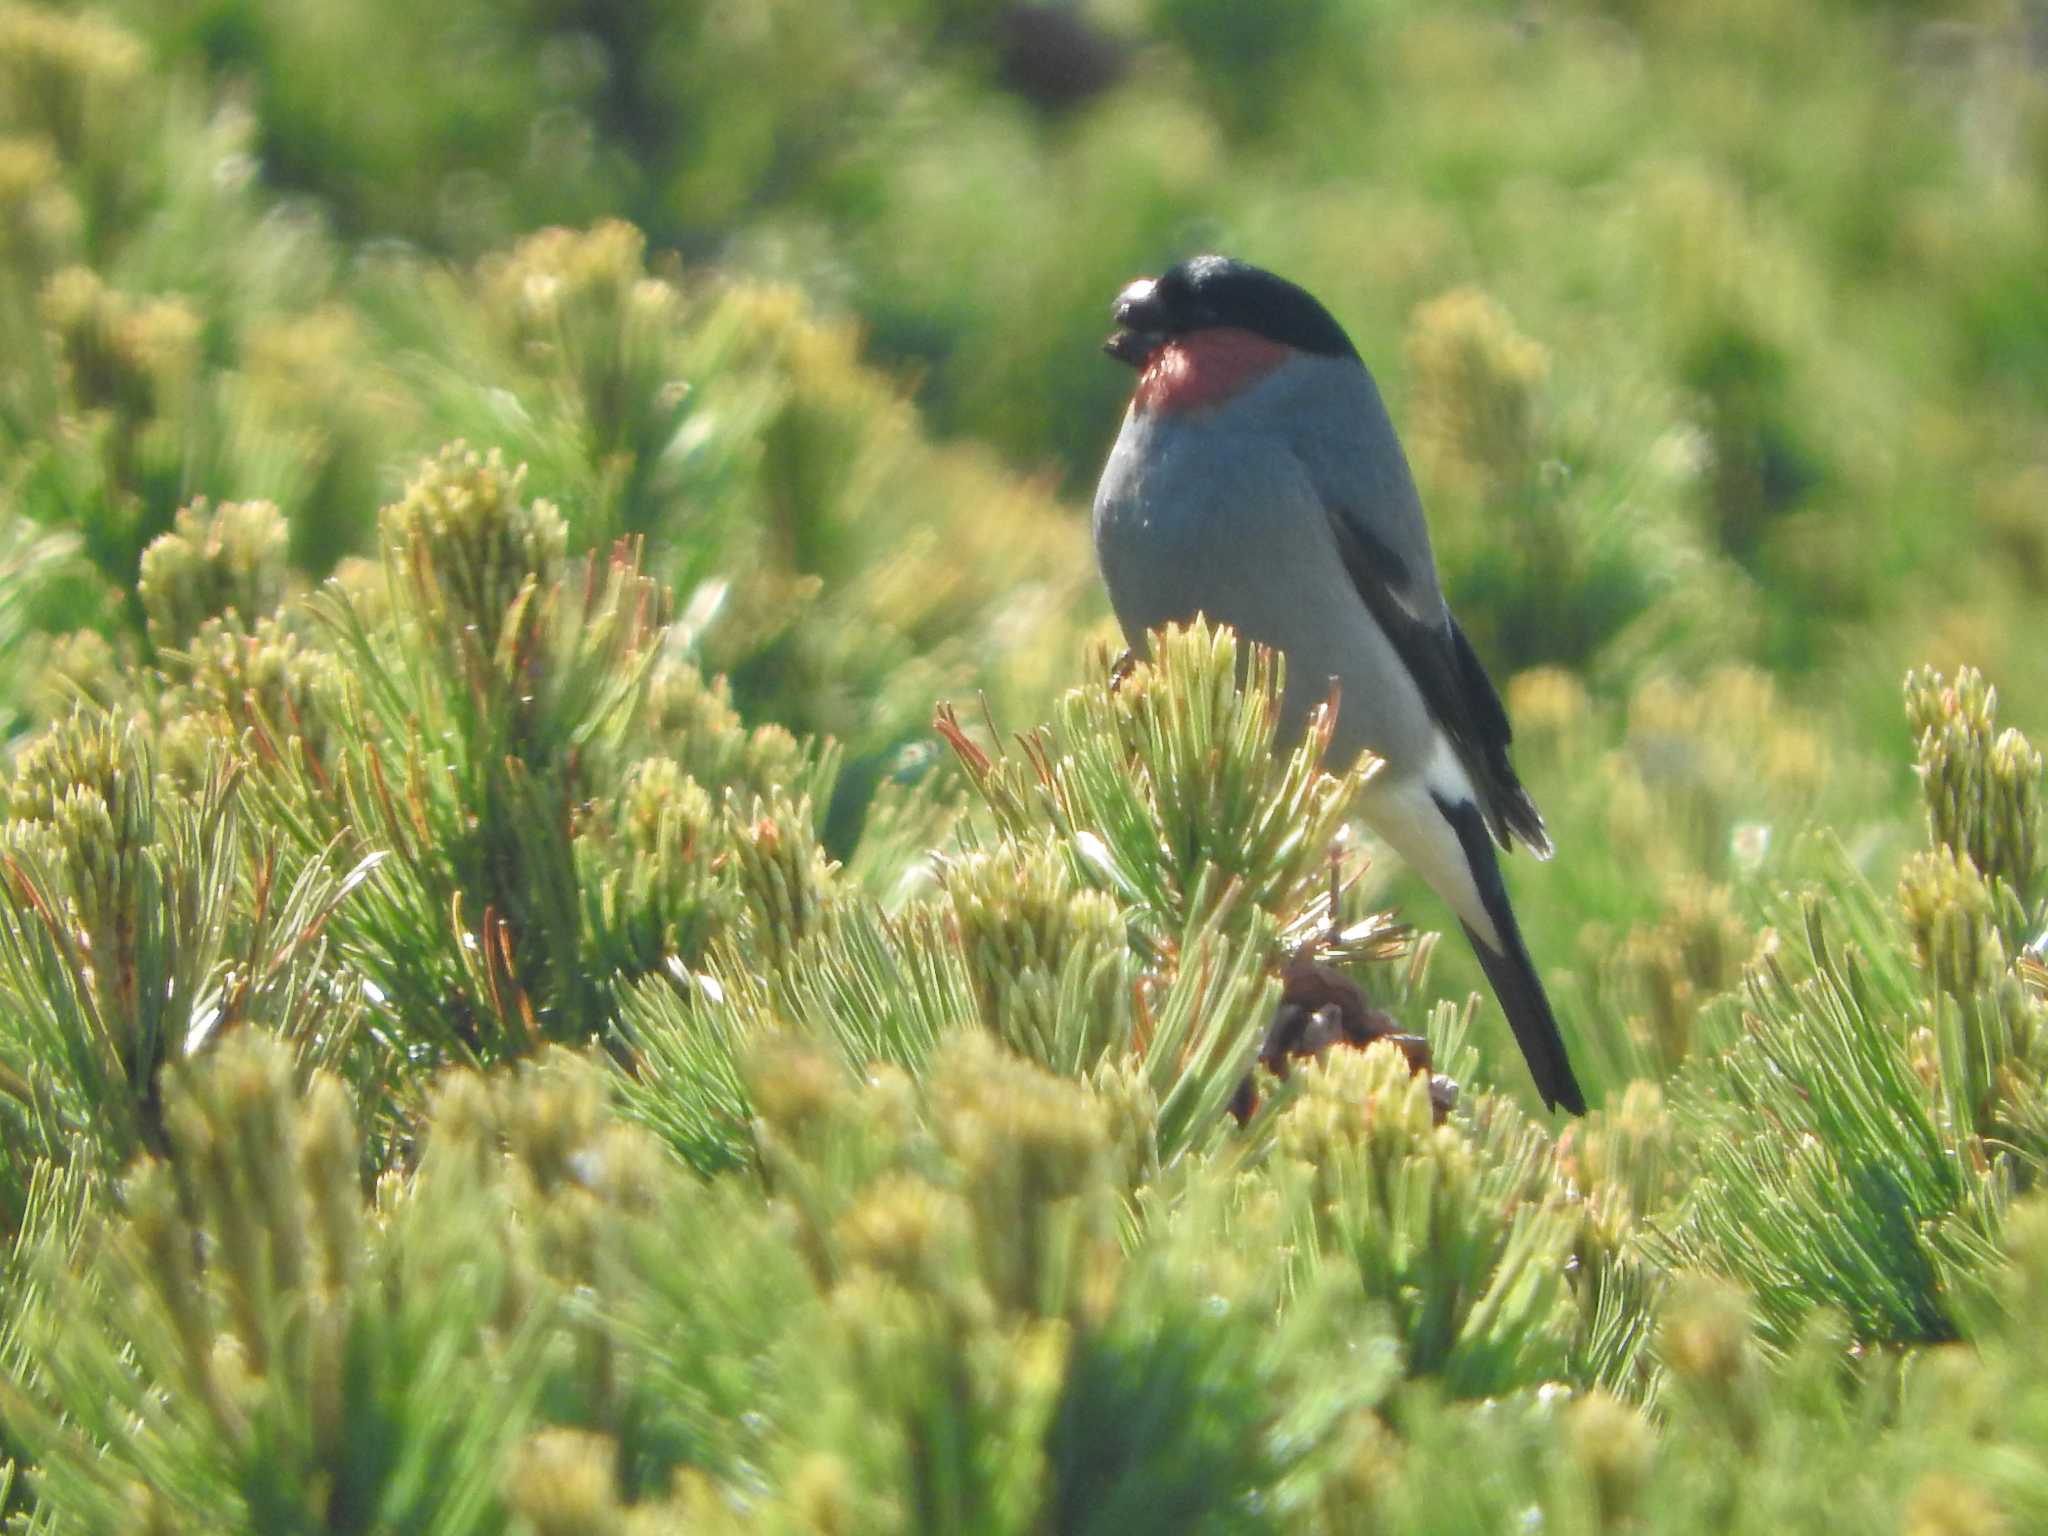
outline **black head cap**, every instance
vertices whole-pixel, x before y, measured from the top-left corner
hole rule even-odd
[[[1270,272],[1220,255],[1203,255],[1184,260],[1154,280],[1139,280],[1122,291],[1113,310],[1119,330],[1106,344],[1106,351],[1128,362],[1141,363],[1162,341],[1209,328],[1238,328],[1309,353],[1335,357],[1358,357],[1354,346],[1329,311],[1306,290]]]

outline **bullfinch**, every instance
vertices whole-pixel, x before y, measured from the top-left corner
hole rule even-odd
[[[1456,912],[1511,1026],[1545,1103],[1580,1115],[1587,1108],[1551,1007],[1508,900],[1495,850],[1521,842],[1542,858],[1552,853],[1542,818],[1509,762],[1510,725],[1498,693],[1444,601],[1413,477],[1375,383],[1347,335],[1323,304],[1297,285],[1241,261],[1205,254],[1128,285],[1117,298],[1107,352],[1138,371],[1137,386],[1093,500],[1093,534],[1102,575],[1126,641],[1142,650],[1148,630],[1203,614],[1286,656],[1283,732],[1293,738],[1335,681],[1340,694],[1330,760],[1345,765],[1367,748],[1385,762],[1363,792],[1357,813]]]

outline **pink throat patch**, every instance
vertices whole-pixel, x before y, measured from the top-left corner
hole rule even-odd
[[[1240,328],[1214,328],[1198,332],[1160,347],[1145,365],[1136,390],[1135,403],[1140,410],[1172,413],[1217,408],[1278,368],[1291,354],[1292,348]]]

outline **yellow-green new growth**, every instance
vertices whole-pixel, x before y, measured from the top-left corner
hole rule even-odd
[[[1938,671],[1926,667],[1909,676],[1906,686],[1907,713],[1918,747],[1918,764],[1931,840],[1968,858],[1985,879],[2005,885],[2028,917],[2048,889],[2048,865],[2043,864],[2043,755],[2016,730],[1996,730],[1997,693],[1974,668],[1962,668],[1951,685]],[[2030,936],[2008,931],[2007,937],[2024,943]]]

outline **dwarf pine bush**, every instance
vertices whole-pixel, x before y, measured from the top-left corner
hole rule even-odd
[[[802,788],[830,753],[747,728],[664,647],[664,609],[631,554],[571,560],[549,513],[500,462],[451,450],[386,518],[386,561],[249,625],[236,600],[200,599],[130,720],[85,707],[20,757],[8,828],[10,1256],[0,1411],[23,1515],[51,1528],[549,1529],[596,1521],[805,1528],[826,1520],[894,1528],[1441,1526],[1534,1507],[1590,1530],[1628,1519],[1682,1529],[1811,1506],[1811,1472],[1912,1438],[1869,1508],[1920,1507],[1942,1465],[2003,1465],[1992,1508],[2036,1498],[2012,1434],[1903,1387],[1901,1347],[1968,1338],[1949,1370],[1988,1393],[2017,1356],[2041,1100],[2041,973],[2001,936],[2036,879],[2037,756],[1996,730],[1981,682],[1915,680],[1933,828],[1977,827],[1992,876],[1949,842],[1907,863],[1895,911],[1842,862],[1796,906],[1757,912],[1768,936],[1736,999],[1740,1037],[1695,1040],[1666,1095],[1643,1083],[1559,1142],[1483,1083],[1477,1055],[1386,917],[1360,913],[1320,734],[1276,751],[1274,664],[1201,627],[1155,637],[1155,663],[1071,692],[1052,725],[995,754],[945,715],[965,801],[930,876],[885,901],[821,848]],[[1354,969],[1460,1085],[1450,1112],[1401,1050],[1340,1045],[1273,1082],[1252,1061],[1301,953]],[[215,541],[197,514],[151,569],[244,570],[229,549],[277,547],[238,511]],[[216,767],[194,787],[151,765],[144,746],[170,699]],[[233,690],[223,657],[267,655],[261,678],[325,656],[303,688]],[[1241,1130],[1225,1110],[1251,1072],[1265,1100]],[[1744,961],[1708,947],[1692,960],[1702,988]]]
[[[2004,880],[1946,841],[1907,862],[1893,917],[1850,872],[1837,872],[1829,902],[1812,893],[1787,915],[1799,923],[1797,949],[1767,956],[1750,974],[1744,1039],[1686,1082],[1701,1120],[1724,1128],[1698,1145],[1710,1174],[1694,1187],[1675,1250],[1692,1258],[1709,1249],[1751,1285],[1764,1320],[1781,1343],[1823,1298],[1865,1337],[1884,1341],[1953,1338],[1968,1276],[1992,1243],[2007,1200],[2038,1178],[2038,1040],[2048,998],[2038,966],[2017,970],[2006,960],[1998,922],[2027,923]],[[2031,886],[2041,760],[2022,736],[1992,737],[1993,699],[1979,676],[1965,673],[1952,687],[1924,672],[1908,682],[1909,713],[1920,730],[1920,770],[1934,836],[1955,835],[1996,805],[2000,834],[1984,833],[1979,855]],[[1762,1115],[1768,1134],[1738,1129]],[[1831,909],[1844,931],[1828,932]]]
[[[71,1011],[9,1037],[14,1190],[3,1420],[35,1506],[53,1526],[527,1529],[592,1519],[801,1527],[839,1517],[907,1528],[1119,1523],[1228,1526],[1475,1521],[1531,1504],[1594,1529],[1630,1515],[1683,1529],[1734,1516],[1720,1477],[1771,1508],[1797,1509],[1812,1484],[1760,1448],[1792,1430],[1822,1464],[1868,1438],[1926,1434],[1964,1459],[1992,1456],[1993,1430],[1938,1418],[1940,1397],[1899,1398],[1883,1356],[1859,1366],[1843,1345],[1971,1337],[1970,1391],[1990,1391],[2018,1297],[2005,1244],[2034,1168],[2038,983],[1985,963],[2000,950],[1981,899],[1930,923],[1914,870],[1889,933],[1868,894],[1838,941],[1811,900],[1805,948],[1752,970],[1744,1040],[1693,1060],[1672,1100],[1638,1090],[1560,1143],[1472,1082],[1473,1055],[1441,1012],[1429,1028],[1467,1093],[1446,1124],[1405,1056],[1385,1045],[1299,1066],[1244,1132],[1223,1113],[1275,998],[1289,930],[1329,928],[1327,870],[1283,839],[1243,895],[1206,901],[1215,873],[1169,834],[1174,797],[1200,793],[1244,827],[1336,789],[1246,723],[1272,719],[1274,678],[1257,667],[1240,686],[1233,644],[1199,631],[1160,637],[1158,671],[1082,690],[1072,717],[1129,721],[1118,735],[1046,733],[1020,758],[993,759],[952,728],[985,800],[932,884],[891,913],[774,812],[723,813],[673,757],[620,767],[621,812],[567,877],[590,882],[569,916],[648,914],[587,935],[617,987],[604,1030],[581,1055],[542,1048],[510,1008],[500,1020],[491,1074],[422,1079],[431,1046],[362,964],[391,862],[314,857],[287,898],[241,846],[180,841],[185,791],[141,769],[115,727],[84,714],[23,760],[12,825],[41,877],[8,911],[13,996],[55,995]],[[311,813],[261,757],[211,790],[221,826]],[[724,926],[699,947],[655,873],[610,861],[664,852],[724,883],[696,888]],[[190,928],[174,895],[137,929],[142,870],[213,883],[217,926]],[[134,872],[91,873],[75,817],[120,815]],[[1085,755],[1121,741],[1137,796],[1090,802]],[[512,930],[456,977],[486,1002],[521,958]],[[1927,1499],[1937,1461],[1917,1448],[1872,1505]],[[1332,952],[1384,966],[1394,935],[1338,924]],[[513,616],[549,606],[517,566],[498,586]],[[1482,1445],[1493,1459],[1449,1500],[1427,1491]],[[476,720],[490,714],[480,645],[465,675]],[[151,992],[159,949],[199,980]],[[134,927],[145,964],[100,965]],[[331,726],[346,741],[375,718],[353,705]],[[439,588],[396,588],[386,623]],[[1959,987],[1992,1003],[1946,1026]],[[210,1008],[164,1028],[163,996]],[[412,932],[414,954],[469,946]],[[364,645],[361,623],[310,643]],[[743,737],[702,760],[744,763]],[[1401,1009],[1413,976],[1379,984]],[[1869,981],[1846,943],[1873,946]]]
[[[2019,15],[1742,3],[1551,8],[1282,6],[1253,26],[1209,0],[1054,7],[843,3],[517,15],[481,4],[58,8],[0,2],[0,1527],[11,1533],[345,1531],[2000,1532],[2047,1518],[2048,988],[2041,695],[2044,94]],[[1230,248],[1309,284],[1350,327],[1416,459],[1446,589],[1501,684],[1559,856],[1504,870],[1597,1107],[1567,1126],[1533,1112],[1501,1020],[1433,902],[1348,819],[1371,765],[1326,761],[1327,718],[1277,738],[1278,661],[1198,622],[1113,672],[1077,507],[1129,380],[1094,355],[1117,286],[1199,247]]]

